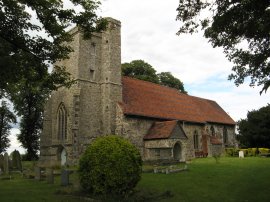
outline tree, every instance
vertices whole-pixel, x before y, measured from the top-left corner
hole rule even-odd
[[[241,119],[238,123],[238,134],[239,132],[238,138],[241,144],[247,147],[265,147],[269,148],[270,146],[270,104],[266,105],[268,106],[263,107],[258,110],[255,110],[248,112],[247,117],[246,119]]]
[[[40,75],[36,75],[35,72],[29,72],[28,78],[21,79],[20,82],[12,86],[13,88],[10,94],[10,100],[13,102],[14,108],[19,116],[21,117],[20,126],[20,134],[18,134],[18,139],[21,143],[23,147],[27,150],[26,157],[27,160],[37,160],[37,153],[39,149],[39,139],[42,128],[43,111],[45,102],[49,95],[50,89],[46,85],[46,79],[40,79]]]
[[[89,37],[92,32],[101,30],[105,28],[106,22],[97,16],[95,12],[99,5],[99,1],[93,0],[70,0],[74,7],[69,8],[64,8],[62,0],[40,0],[36,1],[28,0],[0,0],[0,75],[0,87],[1,91],[5,90],[10,84],[17,83],[22,77],[27,78],[28,75],[23,74],[25,69],[31,68],[37,72],[47,74],[48,68],[57,61],[67,58],[72,49],[68,44],[73,38],[66,30],[71,24],[78,24],[84,31],[85,37]],[[50,80],[50,86],[56,89],[59,84],[58,81],[55,81],[53,75]],[[62,76],[64,68],[56,66],[54,72],[58,72],[58,76]],[[75,13],[75,6],[81,6],[83,12]],[[46,35],[34,34],[42,32]],[[66,78],[64,73],[64,80]]]
[[[9,107],[5,100],[1,102],[0,111],[0,154],[6,151],[10,144],[9,145],[10,139],[9,141],[8,137],[10,134],[11,125],[12,123],[16,123],[16,118],[14,114],[9,110]]]
[[[175,77],[169,72],[162,72],[158,74],[159,80],[161,85],[167,86],[169,87],[178,89],[181,92],[187,94],[187,93],[184,88],[184,84],[178,79]]]
[[[122,75],[131,77],[147,81],[169,87],[175,88],[181,92],[186,94],[187,92],[185,91],[183,83],[169,72],[162,72],[158,74],[156,74],[156,70],[149,64],[146,62],[142,60],[134,60],[129,63],[126,63],[122,64]]]
[[[177,9],[178,12],[177,19],[183,23],[177,34],[188,33],[194,33],[200,28],[204,31],[204,35],[214,47],[223,47],[225,53],[227,58],[235,64],[232,68],[233,73],[229,75],[229,79],[234,81],[237,86],[244,83],[245,79],[250,80],[250,86],[259,85],[257,86],[262,86],[261,94],[264,90],[266,92],[270,85],[270,63],[269,59],[270,55],[270,38],[269,34],[270,30],[270,0],[247,0],[243,1],[237,0],[217,0],[213,1],[193,0],[181,0]],[[202,15],[202,11],[207,11],[208,15],[207,18],[204,12]]]
[[[156,76],[156,71],[151,65],[146,62],[142,60],[134,60],[129,63],[123,63],[122,66],[122,73],[124,76],[128,76],[142,80],[148,81],[154,83],[159,83],[159,80],[157,74]]]

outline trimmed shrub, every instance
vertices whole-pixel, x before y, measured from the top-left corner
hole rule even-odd
[[[266,154],[270,153],[270,149],[266,148],[260,148],[258,149],[260,154]]]
[[[126,196],[130,194],[139,181],[141,177],[142,167],[142,160],[139,152],[136,147],[126,140],[118,136],[111,135],[107,136],[98,138],[90,145],[82,156],[79,163],[79,173],[80,181],[82,188],[88,192],[93,194],[108,195],[119,195]]]
[[[226,156],[237,157],[239,154],[239,149],[235,148],[225,148],[225,150]]]

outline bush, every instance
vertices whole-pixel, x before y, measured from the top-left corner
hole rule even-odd
[[[266,148],[260,148],[258,149],[260,154],[266,154],[270,153],[270,149]]]
[[[127,196],[133,189],[141,178],[142,166],[142,162],[140,154],[136,147],[126,140],[118,136],[112,135],[98,138],[90,145],[82,156],[79,163],[79,173],[81,186],[87,191],[94,194],[109,195],[118,195]]]
[[[239,154],[239,149],[235,148],[225,148],[226,157],[227,156],[233,157],[237,157]]]

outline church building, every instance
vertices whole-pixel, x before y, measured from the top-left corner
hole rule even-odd
[[[138,148],[144,161],[184,161],[201,156],[213,156],[217,150],[223,150],[228,146],[235,146],[235,123],[231,117],[214,101],[184,94],[175,89],[132,78],[121,76],[121,22],[108,17],[108,29],[100,33],[94,33],[91,39],[85,40],[82,33],[75,27],[70,32],[74,39],[70,44],[74,51],[70,54],[70,58],[57,63],[57,65],[63,65],[76,81],[70,88],[63,87],[53,92],[45,107],[43,129],[40,146],[40,165],[72,165],[77,164],[80,157],[85,150],[95,138],[102,136],[113,134],[126,138]]]

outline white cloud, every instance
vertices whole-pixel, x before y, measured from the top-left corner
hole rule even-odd
[[[17,134],[21,133],[19,132],[21,131],[17,128],[12,128],[11,131],[11,135],[9,137],[11,145],[8,149],[7,151],[9,154],[15,150],[15,149],[19,151],[21,155],[22,154],[25,153],[25,149],[22,148],[20,143],[17,139]]]

